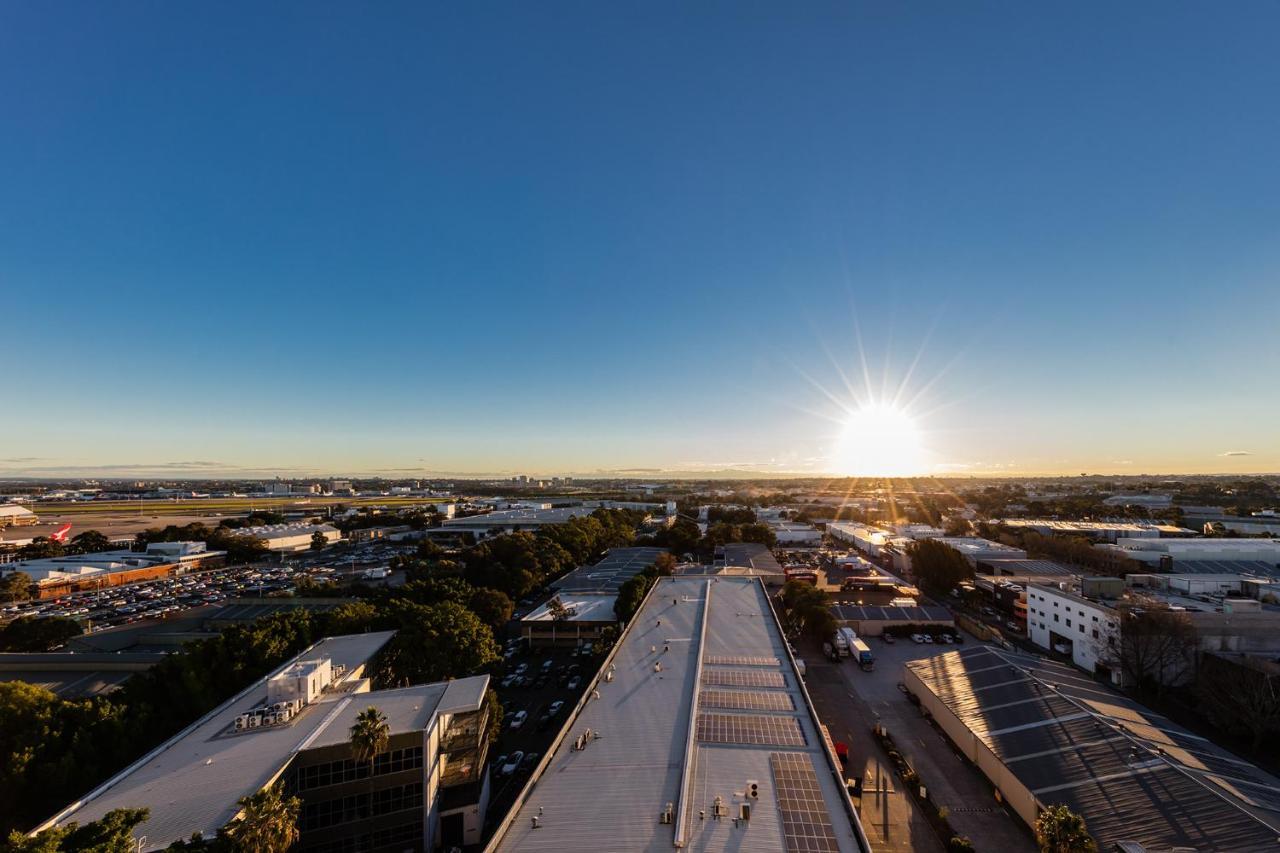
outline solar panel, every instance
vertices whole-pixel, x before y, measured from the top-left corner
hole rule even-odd
[[[1280,811],[1280,790],[1261,784],[1229,779],[1214,775],[1208,775],[1208,779],[1253,806],[1271,811]]]
[[[697,721],[696,735],[698,740],[707,743],[796,746],[805,746],[807,742],[798,720],[794,717],[705,713],[699,713]]]
[[[803,753],[770,753],[770,763],[782,819],[783,834],[788,853],[831,853],[839,848],[819,782],[810,757]]]
[[[729,655],[708,655],[704,660],[705,664],[714,665],[768,666],[781,666],[780,660],[776,657]]]
[[[786,682],[782,672],[757,670],[709,670],[703,672],[703,684],[725,686],[767,688],[786,688]]]
[[[768,693],[746,692],[708,689],[701,691],[699,699],[700,704],[711,708],[777,711],[795,711],[794,699],[787,693]]]

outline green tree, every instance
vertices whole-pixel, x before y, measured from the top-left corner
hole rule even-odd
[[[87,530],[73,537],[67,549],[68,553],[75,554],[82,554],[102,552],[110,549],[110,541],[107,536],[96,530]]]
[[[310,550],[315,551],[323,550],[328,545],[328,541],[323,532],[317,530],[312,535],[310,545]]]
[[[374,605],[365,601],[353,601],[341,605],[327,614],[326,633],[332,636],[362,633],[377,629],[380,621],[380,613]]]
[[[9,853],[135,853],[138,847],[132,831],[149,817],[149,809],[116,809],[108,812],[101,819],[82,825],[72,822],[63,827],[53,827],[29,837],[18,831],[11,832],[4,849]]]
[[[656,580],[657,574],[656,570],[651,567],[623,583],[614,604],[614,612],[619,621],[624,623],[629,622],[639,608],[649,590]]]
[[[790,637],[804,633],[817,640],[825,639],[833,634],[837,626],[834,618],[830,612],[831,597],[824,591],[802,581],[792,580],[785,584],[779,596],[783,607],[783,622],[784,628]]]
[[[678,562],[672,553],[663,553],[658,555],[654,562],[654,567],[660,576],[671,576]]]
[[[1089,835],[1083,818],[1064,805],[1053,805],[1042,811],[1037,818],[1034,829],[1036,837],[1041,853],[1096,853],[1097,847],[1096,843]]]
[[[912,570],[917,580],[925,589],[936,594],[945,594],[958,586],[961,582],[972,579],[974,575],[973,569],[961,553],[947,544],[929,539],[913,542],[909,548]]]
[[[40,536],[33,539],[31,543],[21,547],[16,554],[20,560],[39,559],[62,556],[65,551],[64,546],[59,542],[53,540],[48,537]]]
[[[501,658],[491,629],[467,608],[454,602],[424,605],[392,598],[385,609],[390,624],[397,629],[397,633],[380,654],[377,670],[381,681],[390,685],[404,685],[425,683],[470,675],[487,667]]]
[[[0,600],[11,602],[25,601],[31,598],[32,581],[29,575],[20,571],[14,571],[0,578]]]
[[[514,610],[514,603],[511,598],[501,591],[484,588],[478,588],[473,591],[468,603],[469,608],[486,624],[496,633],[505,627],[512,617]]]
[[[46,652],[61,646],[71,639],[84,633],[78,621],[62,617],[39,618],[32,616],[24,616],[12,621],[0,629],[0,651],[19,652]]]
[[[238,853],[285,853],[297,842],[299,835],[297,821],[302,801],[296,797],[285,797],[281,785],[273,785],[250,796],[241,798],[238,802],[242,809],[240,815],[224,829],[224,834]]]
[[[390,728],[385,715],[377,707],[369,706],[359,713],[349,732],[349,743],[353,759],[358,764],[367,765],[368,785],[368,802],[366,816],[370,821],[374,816],[373,808],[374,798],[374,762],[377,756],[387,751],[390,743]]]
[[[553,622],[558,623],[568,622],[572,617],[573,613],[573,609],[565,605],[559,596],[557,595],[548,602],[548,612]]]

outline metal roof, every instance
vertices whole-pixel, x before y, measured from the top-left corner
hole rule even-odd
[[[553,588],[563,592],[582,592],[617,593],[628,580],[654,564],[659,555],[666,552],[664,548],[642,547],[610,549],[602,559],[594,565],[577,568],[552,584]]]
[[[1203,850],[1275,850],[1280,832],[1280,803],[1265,809],[1229,792],[1218,779],[1244,780],[1244,784],[1280,800],[1280,780],[1069,667],[1036,657],[983,646],[954,651],[905,665],[1038,801],[1046,805],[1064,803],[1082,815],[1101,849],[1123,840],[1139,842],[1151,850],[1187,847]]]
[[[835,850],[864,850],[865,838],[844,789],[831,747],[820,729],[759,578],[689,576],[660,579],[516,803],[489,846],[489,851],[539,851],[590,850],[669,851],[679,841],[692,850],[787,851],[788,847],[771,756],[792,752],[815,773],[823,815],[830,818]],[[714,673],[739,672],[769,678],[775,686],[749,688],[714,686],[715,708],[700,706],[699,699]],[[748,822],[735,821],[751,780],[760,787]],[[749,701],[763,692],[790,700],[765,704]],[[727,813],[719,820],[713,813],[719,796]],[[725,708],[736,695],[744,698],[741,708]],[[672,823],[660,820],[670,803]]]
[[[1280,565],[1264,560],[1209,560],[1174,558],[1172,565],[1172,574],[1245,574],[1271,578],[1280,578]]]
[[[359,678],[367,661],[393,636],[393,631],[325,638],[236,695],[54,817],[46,824],[88,823],[117,808],[149,807],[151,816],[138,830],[147,840],[142,850],[161,849],[200,830],[208,838],[238,813],[237,800],[272,782],[296,752],[323,738],[345,737],[346,729],[334,728],[335,722],[371,705],[396,713],[393,728],[415,724],[422,716],[422,707],[411,713],[409,709],[445,692],[439,684],[404,690],[350,693],[339,686],[302,710],[290,723],[234,734],[235,717],[265,703],[267,679],[298,661],[326,656],[347,668],[344,677],[347,684]],[[384,693],[391,702],[384,708]]]
[[[835,605],[830,609],[838,621],[886,621],[909,622],[953,622],[953,616],[947,608],[918,606],[913,607],[844,605]]]
[[[614,611],[614,606],[618,596],[614,594],[591,594],[565,593],[549,599],[521,620],[525,622],[552,622],[553,618],[550,609],[550,601],[558,599],[569,611],[567,622],[616,622],[617,618]]]
[[[721,547],[722,556],[717,555],[715,565],[719,568],[748,568],[757,574],[770,575],[781,575],[785,572],[768,547],[758,543],[729,543]]]

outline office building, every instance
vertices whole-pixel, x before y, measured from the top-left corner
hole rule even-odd
[[[297,850],[312,853],[419,851],[478,843],[489,796],[485,771],[488,676],[370,692],[364,667],[393,635],[393,631],[324,639],[230,699],[39,827],[94,821],[115,808],[148,808],[150,817],[135,830],[139,851],[160,850],[197,832],[210,838],[240,813],[237,801],[277,782],[302,800]],[[358,714],[371,706],[386,715],[391,745],[367,764],[353,760],[348,733]]]

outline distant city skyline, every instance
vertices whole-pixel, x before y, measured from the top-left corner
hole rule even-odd
[[[381,7],[140,4],[0,7],[0,187],[0,316],[6,321],[0,476],[589,475],[593,472],[1004,475],[1280,472],[1280,401],[1269,387],[1280,360],[1280,121],[1277,5],[1247,1],[1224,7],[1086,3],[1060,7],[977,4],[898,7],[842,2],[748,8],[732,3],[464,7],[387,4]]]

